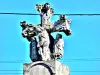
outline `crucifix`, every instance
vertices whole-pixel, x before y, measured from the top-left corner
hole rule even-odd
[[[30,43],[30,57],[33,62],[40,61],[56,60],[61,58],[63,55],[64,43],[64,39],[63,41],[62,36],[61,34],[57,34],[56,37],[56,38],[55,40],[51,34],[53,32],[63,32],[68,36],[69,36],[73,33],[72,32],[70,28],[70,25],[72,21],[67,19],[66,20],[66,15],[60,15],[58,20],[53,23],[50,22],[52,16],[54,12],[54,11],[53,7],[52,9],[49,3],[47,3],[40,5],[41,4],[36,4],[36,9],[40,14],[41,20],[41,24],[36,25],[28,24],[27,25],[26,21],[20,22],[22,29],[22,35],[24,38],[28,38],[27,39]],[[39,42],[37,42],[37,38],[36,40],[35,36],[38,36],[39,40]]]

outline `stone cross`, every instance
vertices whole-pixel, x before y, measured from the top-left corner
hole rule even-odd
[[[54,12],[54,11],[53,7],[52,9],[49,3],[46,3],[42,5],[38,4],[36,4],[36,9],[40,14],[41,20],[41,24],[36,25],[28,24],[27,25],[26,21],[24,21],[20,23],[22,28],[22,35],[24,38],[28,38],[27,39],[30,43],[30,57],[33,62],[38,61],[42,61],[55,60],[60,59],[63,55],[64,43],[64,39],[63,41],[62,36],[61,34],[57,34],[56,38],[55,40],[51,34],[53,32],[63,32],[68,36],[69,36],[73,33],[72,32],[70,28],[71,20],[66,19],[66,16],[64,15],[60,15],[58,20],[53,23],[51,23],[51,18]],[[37,43],[37,38],[36,40],[35,36],[38,36],[39,41]]]

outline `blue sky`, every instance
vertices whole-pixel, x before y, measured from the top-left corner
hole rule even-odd
[[[64,52],[65,52],[63,57],[60,61],[64,64],[68,65],[69,66],[71,71],[70,74],[73,75],[99,75],[100,73],[100,72],[94,72],[96,71],[100,71],[100,61],[98,61],[100,58],[100,16],[68,16],[69,19],[72,19],[71,30],[72,28],[72,36],[65,36],[65,34],[63,34],[63,36],[65,43]],[[30,62],[31,62],[30,58],[29,57],[29,43],[26,39],[22,38],[21,33],[20,21],[26,20],[29,23],[36,24],[40,23],[40,17],[38,16],[32,16],[10,15],[0,15],[0,70],[23,70],[23,63]],[[100,1],[98,0],[57,0],[16,0],[0,0],[0,12],[11,12],[30,13],[38,13],[35,9],[35,4],[40,3],[42,4],[46,2],[50,2],[51,5],[54,9],[56,14],[57,13],[64,13],[68,14],[83,13],[100,13],[100,5],[99,7]],[[0,71],[0,75],[6,75],[2,73],[22,73],[22,71]],[[52,18],[52,22],[56,21],[60,17],[56,16],[53,16]],[[54,33],[53,32],[54,38],[56,33]],[[17,62],[15,63],[11,63],[12,61]],[[71,60],[73,59],[79,59],[77,60]],[[86,59],[84,60],[78,60],[80,59]],[[9,74],[12,75],[17,75],[15,74]],[[88,71],[93,71],[91,72],[86,72]],[[23,75],[21,74],[16,74],[19,75]],[[75,72],[78,71],[80,72]]]

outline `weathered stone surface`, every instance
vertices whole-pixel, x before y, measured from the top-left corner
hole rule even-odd
[[[25,75],[69,75],[69,67],[64,65],[64,64],[59,63],[61,62],[51,60],[46,62],[45,61],[41,61],[29,63],[27,64],[26,62],[24,65],[24,72],[23,70],[24,74]]]

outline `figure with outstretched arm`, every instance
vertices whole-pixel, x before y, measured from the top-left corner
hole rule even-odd
[[[52,32],[63,32],[68,36],[69,36],[73,33],[72,32],[70,28],[70,25],[72,21],[68,19],[67,20],[65,15],[60,15],[59,18],[60,19],[55,22],[54,23],[52,28]]]
[[[39,46],[40,53],[42,60],[46,61],[49,60],[50,60],[50,51],[49,46],[50,42],[48,33],[43,27],[37,26],[35,28],[36,33],[37,32],[39,40],[38,44]]]
[[[44,28],[38,25],[37,26],[33,26],[29,24],[28,25],[25,25],[25,28],[23,29],[22,34],[24,37],[27,38],[28,41],[31,42],[32,45],[34,43],[34,44],[31,49],[33,48],[33,50],[30,50],[33,51],[33,54],[35,54],[34,52],[36,52],[35,49],[37,49],[36,47],[37,47],[36,40],[35,39],[33,39],[35,36],[38,36],[39,40],[38,44],[39,44],[39,51],[40,51],[41,60],[47,61],[47,60],[50,60],[50,49],[49,49],[49,44],[50,44],[49,35],[48,35],[48,32]],[[36,58],[32,55],[32,57],[31,58]],[[34,60],[32,59],[32,60]],[[35,48],[34,48],[35,47]],[[37,50],[38,51],[38,50]],[[37,54],[37,53],[36,54]]]

